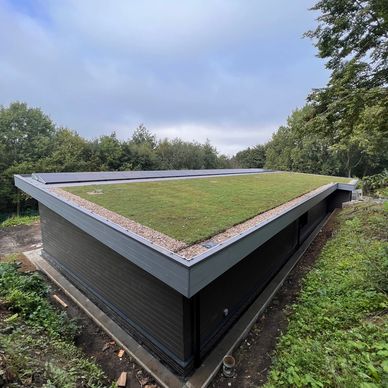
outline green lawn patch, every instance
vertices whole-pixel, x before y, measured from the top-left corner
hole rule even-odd
[[[104,207],[121,215],[161,232],[178,240],[190,243],[194,243],[208,238],[233,226],[314,189],[331,182],[349,182],[348,178],[342,178],[295,173],[276,173],[272,174],[261,174],[193,179],[102,185],[66,187],[65,190]],[[90,194],[97,190],[100,194]]]
[[[388,387],[388,317],[387,313],[388,267],[388,214],[381,205],[362,204],[344,209],[339,216],[339,229],[335,236],[326,244],[315,267],[305,279],[299,300],[293,307],[287,331],[280,338],[277,347],[273,366],[269,374],[268,387],[290,386],[333,387]]]

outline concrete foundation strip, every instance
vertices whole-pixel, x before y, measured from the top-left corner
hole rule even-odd
[[[320,223],[309,237],[286,263],[265,289],[226,334],[206,358],[202,364],[191,376],[184,380],[172,372],[120,327],[62,275],[42,258],[40,249],[24,252],[25,256],[40,270],[48,276],[70,298],[128,353],[143,368],[154,377],[159,384],[167,388],[205,388],[215,376],[219,370],[224,356],[232,353],[246,336],[251,328],[265,309],[285,280],[322,228],[336,211],[330,214]]]

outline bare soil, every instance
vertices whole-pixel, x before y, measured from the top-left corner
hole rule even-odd
[[[291,306],[296,302],[302,285],[302,281],[304,277],[312,268],[321,250],[327,241],[334,233],[336,226],[336,217],[333,216],[318,235],[288,277],[270,304],[254,325],[245,339],[240,345],[233,355],[236,360],[236,375],[232,378],[225,378],[220,372],[209,386],[214,388],[233,387],[245,388],[263,385],[267,381],[267,377],[278,338],[287,328],[289,315],[293,312]]]
[[[3,255],[17,252],[21,252],[30,250],[37,249],[41,243],[41,238],[40,223],[38,222],[31,225],[22,225],[0,229],[0,255]]]

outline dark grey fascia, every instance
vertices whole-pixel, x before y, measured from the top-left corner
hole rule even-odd
[[[190,283],[190,296],[192,296],[220,275],[218,270],[221,266],[224,272],[236,264],[242,259],[259,247],[291,223],[296,220],[303,214],[337,190],[337,184],[334,183],[324,190],[311,197],[304,200],[275,216],[269,218],[249,229],[231,238],[200,255],[196,256],[191,260]]]
[[[172,287],[185,296],[189,294],[188,283],[189,285],[189,271],[187,265],[187,260],[135,234],[88,210],[83,208],[72,202],[66,200],[47,190],[47,186],[29,177],[23,177],[19,175],[15,175],[15,185],[23,191],[82,230],[157,278]]]
[[[47,190],[47,185],[41,183],[28,176],[15,175],[15,185],[41,203],[138,266],[187,297],[190,298],[220,275],[237,263],[308,210],[338,189],[349,191],[353,191],[356,183],[346,184],[338,184],[334,183],[315,195],[304,200],[283,212],[256,225],[248,230],[209,249],[204,253],[188,260],[164,248],[152,243],[148,240],[72,202],[66,200]]]
[[[356,187],[359,181],[358,179],[353,179],[348,183],[338,183],[337,185],[337,189],[347,191],[351,191],[355,190]]]

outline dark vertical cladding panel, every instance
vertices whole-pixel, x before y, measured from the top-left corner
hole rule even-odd
[[[174,368],[182,373],[190,350],[184,337],[184,326],[183,311],[185,299],[182,295],[159,280],[133,264],[95,239],[47,208],[41,205],[40,210],[44,251],[55,265],[105,311],[109,310],[110,315],[121,324],[125,325],[132,334],[147,345]]]
[[[336,190],[335,192],[331,194],[328,198],[329,203],[328,207],[330,212],[336,208],[342,208],[342,204],[351,200],[352,196],[352,192],[344,190]]]
[[[304,215],[300,219],[301,223],[300,234],[300,243],[306,240],[306,239],[316,227],[323,219],[326,215],[328,211],[328,201],[325,199],[313,207]]]
[[[265,287],[271,279],[275,275],[294,252],[298,243],[298,223],[294,222],[280,232],[214,281],[200,292],[200,318],[201,357],[207,353],[214,344]]]

